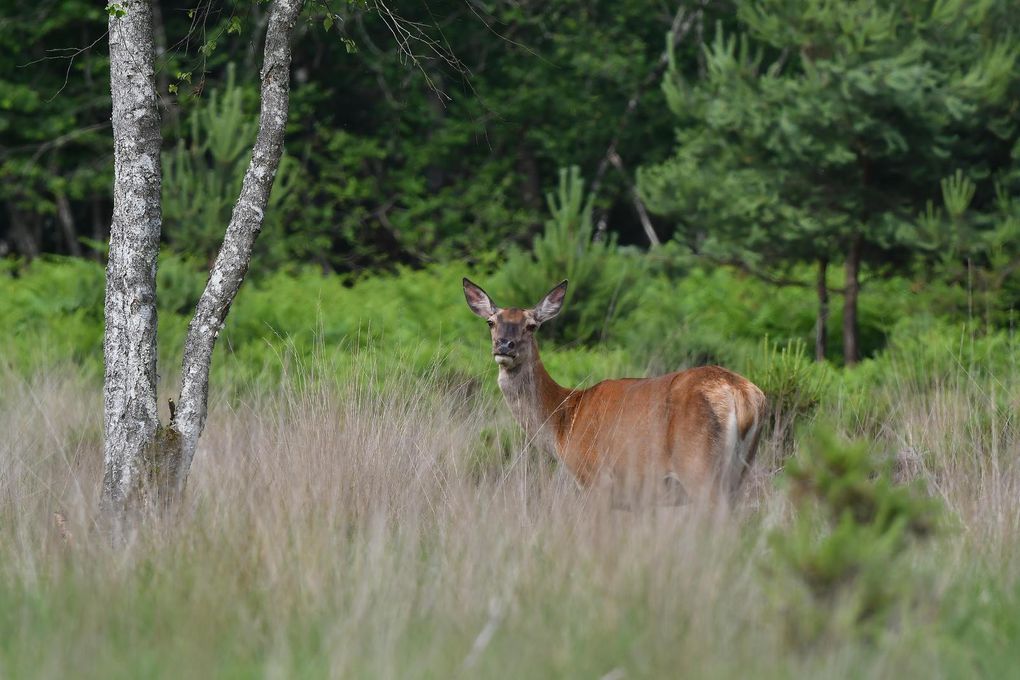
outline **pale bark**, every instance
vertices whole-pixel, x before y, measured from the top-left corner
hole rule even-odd
[[[289,38],[304,0],[281,0],[274,5],[266,38],[260,125],[251,160],[220,251],[189,328],[185,348],[180,405],[167,428],[160,425],[156,400],[156,271],[161,223],[160,123],[154,79],[154,41],[150,0],[119,1],[109,23],[115,166],[114,208],[107,273],[104,404],[105,408],[105,473],[101,505],[116,531],[122,530],[129,511],[167,508],[182,497],[190,465],[205,420],[209,369],[215,341],[248,267],[254,242],[259,232],[281,156],[288,113],[290,52]]]
[[[652,248],[659,246],[661,243],[655,232],[649,216],[637,188],[630,182],[628,173],[624,167],[620,156],[614,151],[612,154],[611,162],[620,172],[628,189],[631,194],[633,204],[639,220]]]
[[[132,502],[145,473],[143,462],[159,428],[156,394],[156,272],[161,222],[160,120],[154,86],[154,55],[149,0],[121,0],[109,20],[109,33],[113,132],[114,136],[114,203],[106,281],[104,353],[105,361],[104,396],[104,447],[105,469],[101,506],[113,517],[122,516]]]
[[[262,228],[264,214],[283,150],[284,136],[288,115],[291,53],[290,36],[304,0],[278,0],[273,6],[266,35],[263,67],[261,73],[261,111],[259,128],[251,159],[220,250],[190,325],[184,349],[181,391],[175,419],[171,424],[180,436],[180,457],[173,470],[177,492],[182,494],[207,414],[209,372],[214,346],[232,303],[247,272],[254,243]]]

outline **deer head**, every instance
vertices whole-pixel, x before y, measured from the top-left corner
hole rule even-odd
[[[484,290],[464,277],[463,286],[468,306],[477,315],[487,320],[491,332],[493,357],[503,370],[510,371],[534,361],[538,355],[534,334],[542,324],[558,315],[562,308],[567,288],[567,280],[563,281],[546,294],[538,304],[529,309],[498,307]]]

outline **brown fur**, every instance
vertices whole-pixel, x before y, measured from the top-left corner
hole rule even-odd
[[[712,366],[696,368],[647,379],[606,380],[586,390],[568,390],[556,384],[539,362],[542,405],[554,437],[557,455],[584,488],[608,480],[616,490],[622,486],[629,491],[674,476],[688,495],[698,496],[714,495],[718,484],[737,476],[723,485],[729,491],[735,491],[754,456],[766,401],[760,390],[744,378],[721,367]],[[731,408],[736,410],[736,431],[740,441],[751,435],[746,454],[741,457],[726,437]]]
[[[721,492],[732,497],[754,457],[765,414],[765,397],[759,388],[740,375],[719,366],[700,367],[652,378],[606,380],[582,391],[565,388],[556,383],[542,365],[534,332],[543,320],[559,311],[566,285],[557,286],[535,309],[499,309],[481,289],[465,280],[465,293],[473,310],[488,321],[492,330],[493,352],[500,365],[499,384],[512,412],[533,442],[555,454],[583,487],[610,487],[614,492],[659,491],[667,481],[671,486],[680,485],[684,497],[713,498]]]

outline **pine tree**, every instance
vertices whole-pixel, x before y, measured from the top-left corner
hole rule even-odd
[[[671,67],[663,86],[678,123],[676,154],[666,162],[642,169],[638,184],[651,210],[677,220],[677,234],[700,252],[776,280],[794,264],[816,261],[819,269],[820,327],[826,305],[825,271],[829,260],[843,260],[845,270],[843,330],[845,363],[858,361],[857,301],[862,263],[905,263],[920,245],[917,229],[910,228],[929,200],[941,200],[940,181],[960,167],[968,176],[986,177],[1008,166],[1018,127],[1007,113],[1018,100],[1017,58],[1020,42],[1008,34],[1010,3],[1003,0],[968,1],[863,0],[835,3],[824,0],[740,0],[737,32],[727,35],[721,29],[706,50],[706,75],[693,83]]]

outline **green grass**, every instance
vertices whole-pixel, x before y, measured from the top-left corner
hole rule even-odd
[[[1010,676],[1020,657],[1020,349],[1017,336],[938,314],[938,289],[912,293],[904,281],[872,281],[861,303],[868,359],[852,370],[811,362],[804,349],[813,322],[810,290],[775,290],[723,270],[649,271],[642,293],[587,345],[543,343],[543,359],[553,376],[568,385],[587,385],[603,378],[661,372],[714,359],[740,371],[764,388],[772,405],[769,429],[734,516],[720,519],[689,508],[620,512],[578,489],[552,462],[527,450],[498,393],[485,327],[463,305],[459,266],[446,265],[353,281],[309,271],[279,272],[246,283],[232,311],[214,358],[210,414],[180,517],[147,523],[124,550],[110,548],[96,526],[102,466],[102,270],[92,262],[53,260],[0,274],[0,388],[0,677],[534,677],[541,678],[778,677]],[[804,427],[814,424],[856,441],[931,498],[940,518],[934,536],[895,547],[888,571],[870,563],[867,578],[855,578],[853,561],[868,565],[868,550],[847,550],[822,523],[801,536],[809,509],[793,497],[784,470],[791,457],[813,455]],[[203,283],[195,266],[170,256],[160,266],[160,408],[173,393],[187,314]],[[802,570],[828,568],[841,585],[823,599],[805,590]],[[859,604],[875,592],[889,597],[881,616],[862,625]],[[784,537],[798,540],[794,560],[777,557]],[[830,544],[833,556],[811,552]]]
[[[835,370],[819,403],[798,415],[790,428],[821,418],[846,435],[865,435],[875,456],[910,456],[907,473],[944,508],[947,519],[935,537],[907,548],[902,567],[889,572],[893,616],[866,634],[853,618],[854,584],[825,605],[807,598],[774,555],[769,535],[789,531],[800,511],[787,494],[781,469],[801,440],[774,432],[764,445],[735,516],[721,519],[684,508],[620,512],[579,491],[547,461],[523,451],[519,434],[495,394],[451,382],[441,364],[425,372],[413,361],[402,368],[369,344],[342,366],[320,357],[278,368],[285,380],[218,391],[192,476],[189,500],[180,518],[145,525],[126,550],[110,549],[95,525],[101,462],[99,383],[74,366],[0,376],[0,583],[0,675],[7,677],[551,677],[845,677],[880,676],[1003,677],[1012,673],[1020,650],[1020,442],[1015,414],[1020,406],[1019,372],[1006,366],[992,372],[973,362],[920,382],[908,360],[889,358],[882,380],[869,381],[870,395],[886,407],[862,420],[851,394],[860,375]],[[810,616],[826,623],[822,635],[808,642],[791,633],[791,618]],[[471,379],[489,384],[496,378],[487,361]],[[492,442],[504,442],[512,455],[485,455]]]

